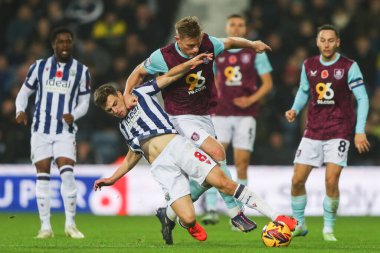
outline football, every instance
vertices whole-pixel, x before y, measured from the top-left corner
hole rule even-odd
[[[265,225],[262,231],[262,240],[265,246],[270,247],[287,247],[290,243],[292,238],[291,236],[291,232],[289,228],[286,224],[281,223],[281,222],[272,221]]]

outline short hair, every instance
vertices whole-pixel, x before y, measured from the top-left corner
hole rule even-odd
[[[110,95],[114,95],[117,96],[117,93],[118,91],[113,84],[109,83],[105,84],[104,84],[97,88],[94,93],[94,101],[95,105],[101,108],[104,108],[106,104],[108,96]]]
[[[67,33],[71,35],[72,39],[74,39],[74,35],[72,31],[72,30],[68,29],[70,28],[64,27],[58,27],[54,29],[51,33],[50,37],[51,43],[54,43],[55,40],[58,35],[63,33]]]
[[[318,30],[317,34],[318,36],[320,32],[324,30],[330,30],[334,31],[337,37],[340,38],[340,36],[339,32],[335,26],[330,24],[326,24],[324,25],[323,25],[319,27],[318,26]]]
[[[234,18],[240,18],[244,20],[245,21],[246,21],[245,17],[243,15],[237,14],[231,14],[231,15],[227,17],[227,20]]]
[[[195,38],[200,36],[202,32],[201,26],[200,26],[198,18],[195,16],[189,16],[181,19],[175,24],[175,28],[177,35],[181,38],[187,36],[191,38]]]

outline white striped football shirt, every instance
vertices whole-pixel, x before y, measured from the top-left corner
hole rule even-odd
[[[30,68],[23,85],[36,92],[35,105],[32,127],[32,132],[36,132],[48,134],[59,134],[63,132],[75,133],[77,130],[75,123],[69,125],[62,119],[62,115],[66,113],[72,113],[78,103],[79,96],[90,93],[90,75],[87,67],[76,60],[72,58],[66,63],[57,62],[54,55],[46,59],[41,59],[36,61]]]
[[[143,153],[143,152],[140,146],[140,141],[149,138],[163,134],[177,133],[172,123],[170,122],[168,114],[162,108],[159,103],[156,95],[160,90],[156,83],[156,79],[153,79],[134,89],[133,94],[138,98],[138,102],[136,106],[128,112],[125,118],[121,120],[119,124],[120,130],[126,140],[127,143],[133,151]]]

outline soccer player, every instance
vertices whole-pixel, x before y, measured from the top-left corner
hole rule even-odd
[[[41,59],[32,64],[16,99],[16,123],[27,125],[27,115],[25,111],[28,104],[28,97],[36,91],[35,108],[31,130],[31,159],[37,170],[36,195],[41,227],[36,238],[49,238],[54,236],[50,221],[50,201],[49,190],[50,170],[52,159],[58,167],[62,181],[61,186],[61,194],[63,199],[66,217],[65,226],[66,235],[73,238],[84,238],[83,234],[77,229],[74,218],[76,213],[77,188],[73,172],[76,159],[76,148],[75,135],[78,129],[74,122],[86,114],[89,106],[90,96],[90,75],[87,67],[72,58],[73,43],[73,32],[66,28],[56,28],[51,35],[51,41],[54,54],[47,59]]]
[[[237,182],[241,184],[247,185],[248,181],[247,176],[247,171],[254,143],[256,131],[256,122],[255,118],[258,114],[259,101],[272,89],[271,65],[265,52],[260,54],[249,48],[244,49],[232,49],[225,51],[218,55],[215,59],[216,86],[218,90],[218,103],[215,111],[215,115],[212,119],[218,139],[226,150],[231,142],[233,146],[235,166],[237,171]],[[227,18],[225,30],[228,37],[243,37],[246,33],[246,22],[243,16],[234,14]],[[207,217],[214,214],[216,210],[217,196],[216,191],[212,188],[206,192],[206,208],[209,213],[202,219],[205,223],[213,217]],[[261,85],[259,88],[257,84],[259,77],[261,81]]]
[[[189,176],[201,186],[207,189],[211,186],[215,187],[226,195],[232,196],[249,207],[257,210],[271,219],[283,222],[293,230],[296,225],[296,219],[283,215],[279,215],[259,197],[243,185],[239,185],[226,176],[218,165],[206,153],[199,149],[189,140],[182,136],[178,135],[176,130],[165,111],[161,108],[155,95],[169,84],[180,78],[188,71],[212,59],[212,54],[201,54],[173,68],[169,72],[150,81],[133,90],[133,94],[138,98],[137,105],[128,110],[122,94],[109,84],[102,85],[94,92],[94,100],[97,105],[111,115],[120,118],[119,127],[129,147],[129,151],[120,167],[108,178],[103,178],[95,181],[94,190],[113,184],[135,166],[142,156],[151,164],[151,171],[155,179],[161,186],[167,202],[179,217],[179,222],[196,240],[203,241],[207,239],[207,235],[204,229],[196,222],[195,211],[190,195]],[[164,217],[173,228],[175,223],[168,217]]]
[[[224,148],[215,138],[215,133],[210,115],[211,110],[215,103],[215,89],[213,69],[213,60],[209,60],[208,64],[203,64],[193,69],[185,76],[179,79],[169,86],[162,90],[165,110],[170,115],[170,119],[179,133],[192,141],[198,147],[210,155],[213,159],[219,163],[223,171],[230,177],[231,176],[227,166]],[[211,52],[216,56],[224,50],[235,48],[251,48],[257,52],[262,52],[271,48],[261,41],[250,41],[243,38],[233,37],[222,39],[218,39],[202,32],[197,17],[185,17],[178,21],[175,26],[176,31],[175,42],[153,52],[143,63],[136,67],[127,80],[124,96],[128,107],[133,107],[138,99],[130,94],[134,88],[149,74],[165,73],[175,66],[184,62],[200,53]],[[232,224],[245,232],[251,231],[256,228],[256,224],[245,216],[240,209],[231,196],[221,193],[222,197],[228,208],[228,214],[231,218]],[[204,188],[198,186],[191,180],[193,193],[198,196],[203,193]],[[170,215],[170,209],[168,215]]]
[[[351,138],[354,133],[354,144],[360,154],[369,150],[370,146],[365,133],[365,127],[369,104],[362,74],[356,62],[338,53],[340,42],[339,33],[333,25],[324,25],[319,27],[316,42],[321,54],[309,58],[304,61],[301,75],[300,86],[291,109],[284,113],[289,122],[293,122],[308,101],[308,107],[306,129],[295,156],[291,192],[291,203],[294,217],[298,220],[299,224],[292,236],[305,236],[308,232],[305,221],[304,212],[307,200],[305,184],[312,169],[325,163],[326,167],[325,181],[326,185],[326,194],[323,201],[324,217],[323,237],[325,241],[336,241],[333,231],[339,204],[339,180],[342,170],[347,164],[347,157]],[[357,114],[355,119],[355,109],[353,101],[353,95],[357,102]]]

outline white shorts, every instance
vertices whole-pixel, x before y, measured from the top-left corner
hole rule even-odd
[[[216,137],[214,127],[210,115],[203,116],[195,115],[177,115],[175,116],[170,116],[170,119],[179,134],[189,139],[199,148],[208,136]]]
[[[31,137],[31,159],[33,164],[44,159],[52,157],[56,159],[59,157],[65,157],[76,161],[76,143],[74,134],[67,133],[63,133],[55,135],[46,134],[34,132]]]
[[[256,121],[254,117],[248,116],[213,116],[212,119],[215,129],[218,140],[222,143],[228,144],[232,141],[233,148],[248,150],[252,152],[255,139],[256,129]]]
[[[190,189],[189,176],[199,184],[202,185],[212,168],[214,168],[216,164],[208,155],[201,150],[195,147],[193,143],[185,138],[178,135],[170,142],[152,164],[151,168],[151,172],[154,178],[161,186],[166,200],[169,206],[176,200],[182,197],[190,194]]]
[[[333,139],[324,141],[318,140],[314,140],[307,138],[303,137],[296,152],[294,163],[310,165],[314,167],[321,167],[325,163],[333,163],[343,167],[347,167],[347,160],[350,143],[348,140],[342,139]]]

